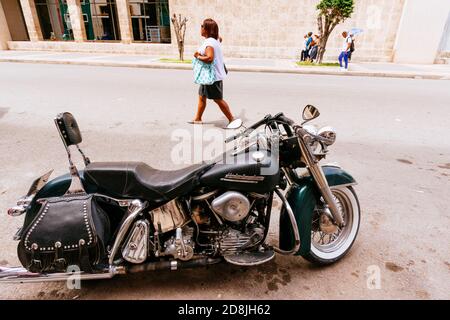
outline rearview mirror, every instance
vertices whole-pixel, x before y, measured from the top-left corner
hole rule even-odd
[[[311,120],[315,119],[320,116],[320,113],[318,109],[311,105],[307,105],[304,109],[303,112],[302,117],[305,122],[311,121]]]

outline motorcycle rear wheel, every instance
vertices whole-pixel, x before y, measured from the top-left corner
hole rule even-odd
[[[355,191],[352,187],[339,187],[331,189],[336,202],[346,224],[342,229],[339,228],[335,233],[329,234],[321,231],[319,224],[320,212],[321,203],[317,205],[314,211],[313,218],[313,223],[311,235],[311,248],[309,253],[303,257],[314,264],[323,265],[330,265],[342,259],[350,250],[353,245],[358,233],[360,224],[360,217],[361,213],[359,201]]]

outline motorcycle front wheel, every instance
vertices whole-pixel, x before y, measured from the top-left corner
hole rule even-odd
[[[311,235],[311,247],[310,251],[304,258],[313,263],[321,265],[328,265],[336,262],[343,258],[350,250],[358,234],[360,223],[360,205],[356,193],[352,187],[337,187],[332,189],[333,196],[346,225],[342,228],[335,227],[336,231],[332,232],[325,229],[321,223],[321,218],[324,214],[324,208],[323,201],[317,204],[313,214],[312,230]]]

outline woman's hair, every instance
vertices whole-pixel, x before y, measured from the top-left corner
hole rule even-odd
[[[219,28],[217,23],[212,19],[205,19],[202,26],[205,31],[208,38],[213,38],[217,40],[219,39]]]

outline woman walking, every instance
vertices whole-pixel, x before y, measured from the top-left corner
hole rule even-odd
[[[211,19],[205,19],[201,27],[201,36],[205,38],[205,40],[194,56],[201,61],[205,63],[214,63],[215,75],[215,82],[211,85],[200,85],[199,92],[198,110],[194,120],[189,123],[195,124],[202,124],[202,117],[206,107],[207,99],[213,100],[219,106],[221,110],[227,118],[229,122],[226,128],[229,129],[236,129],[242,126],[242,121],[234,117],[227,102],[223,98],[223,81],[226,77],[227,71],[226,73],[224,62],[221,44],[219,40],[219,28],[216,22]]]

